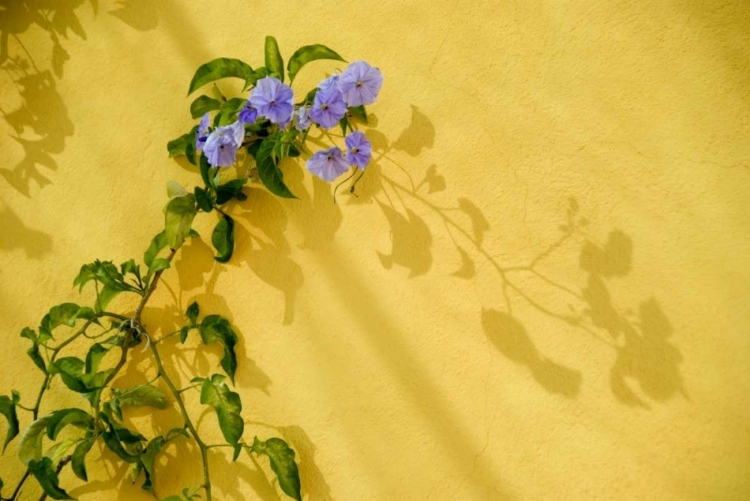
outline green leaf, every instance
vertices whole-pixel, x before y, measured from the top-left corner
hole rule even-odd
[[[47,495],[53,499],[60,500],[65,500],[72,499],[67,492],[59,487],[59,480],[53,466],[53,462],[49,457],[45,457],[40,460],[31,460],[28,464],[29,471],[37,480]]]
[[[247,199],[247,197],[242,191],[242,187],[247,183],[248,179],[246,178],[238,178],[240,179],[235,179],[221,185],[217,189],[217,204],[221,205],[227,202],[233,198],[237,199],[239,201],[243,201]]]
[[[144,451],[140,455],[140,462],[144,470],[146,478],[142,486],[143,489],[153,493],[155,481],[155,462],[158,455],[161,451],[166,443],[165,437],[160,436],[151,440]]]
[[[167,143],[167,148],[170,159],[171,158],[182,155],[186,155],[186,150],[189,144],[195,142],[195,132],[191,131]]]
[[[49,415],[49,419],[46,426],[46,432],[49,439],[56,440],[59,433],[68,425],[73,425],[80,428],[85,429],[93,428],[94,420],[88,413],[81,409],[75,408],[68,408],[55,411]]]
[[[200,311],[198,303],[194,301],[189,306],[186,311],[186,315],[190,321],[192,326],[196,326],[198,316]]]
[[[187,190],[181,185],[173,180],[167,181],[167,196],[171,199],[175,198],[182,197],[188,194]]]
[[[205,185],[210,188],[215,188],[215,184],[212,178],[211,171],[211,167],[209,163],[206,155],[201,155],[199,163],[199,168],[202,179]]]
[[[221,366],[229,376],[233,383],[237,364],[236,356],[234,350],[238,340],[237,336],[232,329],[228,320],[218,315],[210,315],[205,317],[200,325],[200,331],[203,343],[208,344],[214,342],[218,342],[224,347],[224,355],[221,361]]]
[[[254,73],[251,67],[245,63],[237,59],[227,58],[218,58],[202,65],[198,69],[192,79],[189,88],[188,95],[195,91],[199,87],[223,78],[233,77],[242,79],[246,81],[246,86],[254,79]]]
[[[85,362],[75,357],[64,357],[52,363],[49,370],[50,374],[60,374],[63,383],[71,390],[78,393],[88,393],[90,390],[83,381],[82,377],[85,366]]]
[[[298,468],[295,459],[295,453],[288,445],[285,441],[279,438],[272,438],[264,442],[255,437],[251,450],[257,454],[263,454],[269,457],[272,470],[276,475],[282,490],[288,495],[297,501],[301,501],[301,485]]]
[[[324,59],[332,60],[345,61],[340,55],[331,49],[323,45],[316,44],[302,47],[295,52],[289,60],[287,65],[290,81],[293,81],[297,74],[303,66],[312,61]]]
[[[284,80],[284,64],[276,39],[271,36],[266,36],[265,41],[265,65],[271,74],[275,74],[283,83]]]
[[[195,197],[191,194],[186,195],[188,196],[172,199],[167,205],[165,215],[165,233],[167,245],[172,249],[177,249],[182,245],[191,228],[192,222],[196,214],[196,210]]]
[[[31,423],[22,436],[18,449],[18,456],[22,463],[28,465],[30,461],[34,460],[39,461],[42,457],[42,446],[45,432],[49,416],[46,416]]]
[[[246,104],[247,100],[242,98],[231,98],[222,104],[219,112],[214,119],[215,126],[223,126],[237,121],[239,112]]]
[[[150,384],[146,384],[123,390],[117,389],[113,389],[114,396],[118,401],[120,406],[148,406],[160,409],[164,409],[168,407],[166,395],[162,390],[157,387]]]
[[[195,187],[195,198],[198,205],[200,209],[207,213],[213,211],[213,205],[211,197],[207,191],[199,187]]]
[[[212,244],[219,254],[218,256],[215,256],[215,260],[222,263],[228,262],[232,255],[234,248],[234,222],[232,218],[226,214],[222,214],[222,218],[217,224],[212,234]]]
[[[221,109],[221,102],[215,99],[202,95],[195,99],[191,104],[190,109],[192,118],[196,119],[203,116],[207,112]]]
[[[96,343],[92,345],[87,354],[85,362],[85,370],[86,374],[93,374],[97,369],[101,360],[106,354],[110,350],[99,343]]]
[[[242,405],[239,394],[231,391],[225,382],[226,377],[215,373],[211,378],[204,380],[201,392],[200,402],[205,405],[209,405],[215,409],[217,414],[220,428],[224,437],[230,445],[237,445],[242,436],[244,429],[244,421],[241,416]]]
[[[170,261],[165,258],[155,258],[149,270],[149,276],[154,274],[160,271],[170,268]]]
[[[19,433],[19,423],[16,410],[16,401],[6,396],[0,396],[0,412],[5,418],[7,422],[6,437],[3,446],[3,453],[7,446]]]
[[[139,443],[143,437],[139,435],[135,435],[125,428],[114,425],[110,420],[105,413],[100,413],[100,417],[106,426],[101,435],[106,446],[114,453],[123,460],[129,463],[136,463],[139,459],[137,455],[131,453],[124,448],[123,442],[130,444],[135,443]]]
[[[367,115],[366,110],[364,105],[360,105],[355,107],[348,107],[348,116],[355,118],[360,121],[366,124],[368,123]]]
[[[166,238],[165,231],[162,231],[153,238],[151,243],[149,247],[145,253],[143,259],[145,264],[150,268],[157,254],[167,246],[167,242]]]
[[[85,458],[95,442],[95,438],[90,438],[78,444],[72,455],[72,459],[71,466],[74,473],[77,477],[84,481],[88,481],[85,465]]]
[[[38,343],[35,342],[27,351],[28,356],[30,357],[36,366],[46,374],[47,370],[45,362],[40,352]]]
[[[45,456],[52,460],[53,466],[56,466],[65,454],[72,446],[81,441],[81,438],[70,438],[55,444],[46,452]]]
[[[189,332],[189,327],[187,326],[183,326],[180,330],[180,343],[184,343],[187,339]]]
[[[279,137],[278,133],[265,139],[262,143],[257,153],[256,160],[258,174],[261,181],[271,193],[284,198],[297,198],[288,188],[283,181],[283,173],[278,167],[272,155],[275,142]]]

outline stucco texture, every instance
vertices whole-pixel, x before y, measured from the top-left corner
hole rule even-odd
[[[98,258],[120,262],[140,256],[162,225],[168,180],[194,187],[200,176],[187,163],[167,159],[165,143],[192,127],[185,90],[197,66],[218,56],[237,57],[260,66],[264,35],[275,35],[286,59],[299,46],[319,42],[380,67],[386,79],[368,130],[376,155],[353,197],[344,189],[334,205],[331,186],[312,179],[301,162],[284,164],[286,178],[299,200],[279,200],[258,187],[248,190],[249,201],[230,207],[238,223],[236,254],[227,266],[213,261],[209,238],[216,214],[195,219],[202,238],[184,246],[143,318],[155,333],[172,331],[190,301],[230,318],[240,334],[237,390],[243,397],[247,440],[281,435],[297,450],[305,500],[750,500],[750,18],[749,3],[689,0],[625,1],[415,1],[297,2],[137,0],[0,1],[0,153],[0,293],[2,393],[17,389],[30,406],[42,376],[25,354],[28,341],[17,336],[25,325],[35,327],[50,305],[82,300],[70,285],[81,264]],[[214,449],[211,453],[216,499],[270,501],[285,498],[266,463]],[[61,485],[80,500],[152,500],[113,455],[96,447],[90,456],[88,485],[64,470]],[[160,460],[157,494],[162,498],[202,481],[197,450],[178,439]],[[218,370],[219,350],[163,343],[164,352],[180,381]],[[164,411],[127,413],[127,423],[150,436],[182,423],[174,405]],[[122,387],[145,381],[152,370],[147,353],[135,350],[133,362],[113,384]],[[299,93],[342,65],[317,61],[304,69],[294,87]],[[21,475],[15,441],[0,459],[0,474],[9,486]],[[188,405],[207,435],[220,438],[214,417],[188,392]],[[84,404],[79,397],[61,390],[57,381],[42,409]],[[135,306],[125,298],[114,305],[124,310]],[[29,487],[25,499],[37,499],[37,487]]]

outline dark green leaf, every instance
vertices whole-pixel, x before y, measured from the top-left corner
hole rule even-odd
[[[34,343],[27,351],[28,356],[30,357],[36,366],[46,374],[47,370],[45,362],[40,352],[38,343]]]
[[[16,401],[6,396],[0,396],[0,412],[5,418],[7,422],[6,437],[3,446],[3,453],[7,446],[19,433],[19,423],[16,410]]]
[[[28,465],[30,461],[35,460],[39,461],[42,457],[42,446],[47,423],[50,417],[46,416],[37,420],[30,424],[23,434],[18,447],[18,456],[22,463]]]
[[[86,393],[90,391],[82,379],[83,372],[85,368],[85,362],[75,357],[64,357],[52,363],[49,370],[51,374],[60,374],[61,378],[66,386],[73,391],[80,393]]]
[[[297,501],[301,501],[301,485],[298,468],[295,459],[295,453],[284,440],[277,438],[272,438],[263,442],[256,437],[251,447],[252,451],[258,454],[263,454],[269,457],[271,466],[278,479],[280,488],[288,495]]]
[[[199,208],[205,212],[211,212],[213,208],[213,204],[210,196],[208,192],[202,188],[196,186],[195,191],[195,198]]]
[[[247,183],[248,179],[246,178],[241,178],[239,179],[235,179],[221,185],[217,188],[217,197],[216,201],[219,206],[227,202],[233,198],[237,199],[239,201],[243,201],[247,199],[247,197],[242,191],[242,187]]]
[[[323,45],[316,44],[302,47],[295,52],[289,60],[287,65],[290,81],[293,81],[297,74],[303,66],[312,61],[324,59],[332,60],[345,61],[340,55],[331,49]]]
[[[95,442],[95,439],[90,438],[78,444],[72,455],[72,461],[71,466],[74,473],[77,477],[84,481],[88,481],[85,465],[85,458]]]
[[[190,321],[192,326],[196,325],[200,310],[198,303],[194,301],[189,306],[186,311],[186,315]]]
[[[217,126],[223,126],[237,121],[239,112],[246,104],[247,100],[242,98],[231,98],[222,104],[219,112],[214,119],[214,124]]]
[[[206,155],[201,155],[199,163],[199,167],[201,176],[203,181],[207,187],[215,188],[215,183],[212,178],[211,171],[211,167],[209,163]]]
[[[128,406],[148,406],[160,409],[164,409],[168,407],[168,403],[166,398],[166,394],[159,388],[150,384],[146,384],[123,390],[117,389],[113,389],[114,396],[121,407]]]
[[[224,78],[231,77],[239,78],[245,80],[247,85],[253,80],[254,74],[252,68],[245,63],[237,59],[227,58],[219,58],[204,64],[199,67],[190,83],[188,95],[200,87],[211,82]]]
[[[154,274],[160,271],[170,268],[170,261],[165,258],[157,258],[153,262],[151,267],[149,269],[149,276]]]
[[[93,374],[97,369],[101,360],[110,349],[105,347],[100,343],[96,343],[92,345],[87,354],[85,364],[85,370],[86,374]]]
[[[228,443],[232,445],[237,445],[242,436],[244,429],[244,421],[240,415],[242,408],[240,397],[237,393],[231,391],[225,382],[225,376],[214,374],[210,379],[206,379],[203,383],[200,402],[205,405],[211,405],[216,411],[221,431]]]
[[[340,119],[339,124],[342,130],[342,136],[346,136],[346,134],[347,128],[351,130],[352,130],[352,128],[346,116],[344,116],[344,117]]]
[[[218,342],[224,347],[224,355],[221,361],[221,365],[234,383],[234,377],[237,366],[237,362],[234,348],[238,340],[237,336],[232,329],[230,323],[224,318],[218,315],[210,315],[205,317],[200,325],[200,330],[203,343],[208,344],[214,342]]]
[[[189,327],[187,326],[183,326],[180,331],[180,343],[184,343],[187,339],[189,331]]]
[[[223,263],[228,262],[232,255],[234,248],[234,222],[232,218],[226,214],[222,214],[222,218],[217,224],[212,234],[212,244],[219,254],[218,256],[215,256],[216,261]]]
[[[271,193],[284,198],[296,198],[287,187],[283,181],[283,173],[278,167],[272,155],[275,143],[279,136],[276,134],[264,140],[257,153],[256,162],[258,174],[261,181]]]
[[[59,480],[53,466],[53,462],[49,457],[45,457],[40,460],[31,460],[28,465],[29,472],[35,477],[47,495],[53,499],[58,500],[63,500],[72,499],[67,492],[59,487]]]
[[[148,249],[144,254],[143,259],[145,264],[150,268],[153,262],[158,253],[167,246],[167,242],[166,238],[165,231],[162,231],[153,238],[151,243]]]
[[[196,210],[195,197],[191,194],[186,196],[173,199],[167,204],[165,215],[165,233],[167,245],[172,249],[177,249],[182,245],[191,228],[192,222],[196,214]]]
[[[140,462],[144,470],[146,478],[142,486],[142,488],[151,492],[154,492],[155,476],[155,462],[158,455],[163,448],[166,442],[164,437],[160,436],[151,440],[144,451],[140,455]]]
[[[221,109],[221,102],[215,99],[202,95],[195,99],[191,104],[190,109],[192,118],[196,119],[203,116],[207,112]]]
[[[105,413],[100,413],[100,417],[106,426],[101,435],[107,447],[114,453],[123,460],[129,463],[136,463],[138,460],[138,456],[127,451],[123,445],[123,442],[127,444],[140,443],[141,439],[145,440],[142,436],[134,434],[125,428],[118,426],[111,422]]]
[[[167,147],[170,158],[186,154],[187,145],[195,141],[195,137],[194,133],[189,132],[175,139],[168,142]]]
[[[52,440],[56,440],[59,433],[63,429],[68,425],[72,425],[84,429],[92,428],[94,422],[92,417],[86,412],[81,409],[75,408],[69,408],[56,411],[49,415],[49,419],[46,426],[47,437]]]
[[[265,65],[271,74],[275,74],[283,83],[284,80],[284,64],[276,39],[271,36],[266,36],[265,41]]]

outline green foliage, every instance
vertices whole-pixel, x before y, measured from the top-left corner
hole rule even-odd
[[[85,459],[95,442],[95,438],[88,438],[78,444],[72,455],[71,467],[75,475],[82,480],[88,481],[88,478],[85,465]]]
[[[215,256],[215,260],[222,263],[228,262],[232,255],[234,248],[234,222],[232,218],[226,214],[222,214],[222,218],[216,226],[212,234],[212,244],[219,254],[218,256]]]
[[[192,327],[196,325],[200,310],[198,303],[194,301],[195,302],[191,303],[186,311],[186,316],[190,321]]]
[[[231,391],[225,382],[226,377],[219,374],[213,374],[210,379],[197,378],[193,380],[202,382],[200,402],[205,405],[208,405],[214,408],[217,414],[219,425],[223,435],[227,442],[232,445],[237,445],[242,436],[244,429],[244,421],[240,414],[242,410],[242,406],[239,394]]]
[[[43,441],[49,418],[48,416],[39,419],[31,423],[22,436],[18,448],[18,458],[27,466],[31,460],[40,460],[42,457],[42,449]]]
[[[189,234],[193,220],[197,212],[195,198],[191,193],[186,196],[173,199],[167,204],[165,212],[165,232],[166,244],[172,249],[176,249],[180,247]]]
[[[254,441],[251,447],[252,452],[265,455],[269,458],[271,467],[276,475],[282,490],[288,495],[297,501],[301,501],[301,485],[298,468],[295,459],[295,453],[288,445],[285,441],[279,438],[272,438],[264,442],[255,437]]]
[[[288,189],[283,180],[283,173],[279,168],[273,154],[276,141],[280,140],[281,133],[276,133],[263,140],[255,156],[258,175],[261,181],[271,193],[284,198],[298,198]]]
[[[46,434],[50,440],[56,440],[59,433],[68,425],[72,425],[84,429],[92,429],[94,424],[93,417],[81,409],[75,408],[68,408],[55,411],[49,415],[46,427]]]
[[[251,67],[238,59],[228,58],[218,58],[200,66],[194,75],[190,83],[188,95],[202,86],[220,79],[233,77],[243,79],[246,86],[250,86],[256,79],[255,73]]]
[[[207,96],[200,96],[191,103],[190,109],[192,118],[199,118],[207,112],[212,111],[219,110],[221,107],[221,103],[219,100],[211,98]]]
[[[34,476],[41,486],[46,494],[51,498],[57,500],[63,500],[72,499],[67,492],[59,487],[59,479],[53,467],[53,462],[49,457],[45,457],[40,460],[31,460],[28,464],[29,472]]]
[[[3,453],[7,446],[19,433],[19,422],[16,411],[16,404],[18,403],[19,399],[18,393],[14,393],[11,398],[4,396],[0,396],[0,412],[5,418],[7,422],[6,433],[6,437],[3,446]]]
[[[209,315],[204,318],[199,327],[200,332],[203,344],[208,344],[216,342],[221,344],[224,350],[224,355],[220,362],[222,367],[233,382],[237,365],[236,355],[234,351],[238,338],[231,326],[228,320],[218,315]]]
[[[312,61],[325,59],[346,62],[340,55],[331,49],[323,45],[316,44],[302,47],[295,52],[289,60],[287,68],[288,70],[290,81],[293,81],[297,74],[303,66]]]
[[[270,75],[275,76],[283,82],[284,80],[284,66],[282,57],[276,39],[270,35],[265,38],[265,65],[268,70]]]

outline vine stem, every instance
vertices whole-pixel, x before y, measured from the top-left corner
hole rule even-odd
[[[164,270],[163,269],[156,272],[151,280],[148,288],[142,298],[136,309],[133,318],[133,322],[140,323],[142,313],[144,308],[157,286],[159,280]],[[176,253],[176,249],[170,249],[170,253],[166,259],[170,264]]]
[[[204,487],[206,491],[206,497],[207,501],[212,501],[211,485],[209,473],[208,454],[209,447],[202,441],[188,413],[182,400],[180,392],[166,373],[160,356],[156,344],[152,343],[150,346],[157,368],[159,376],[163,379],[176,401],[185,422],[185,426],[187,427],[193,437],[201,452],[203,466],[204,480]]]

